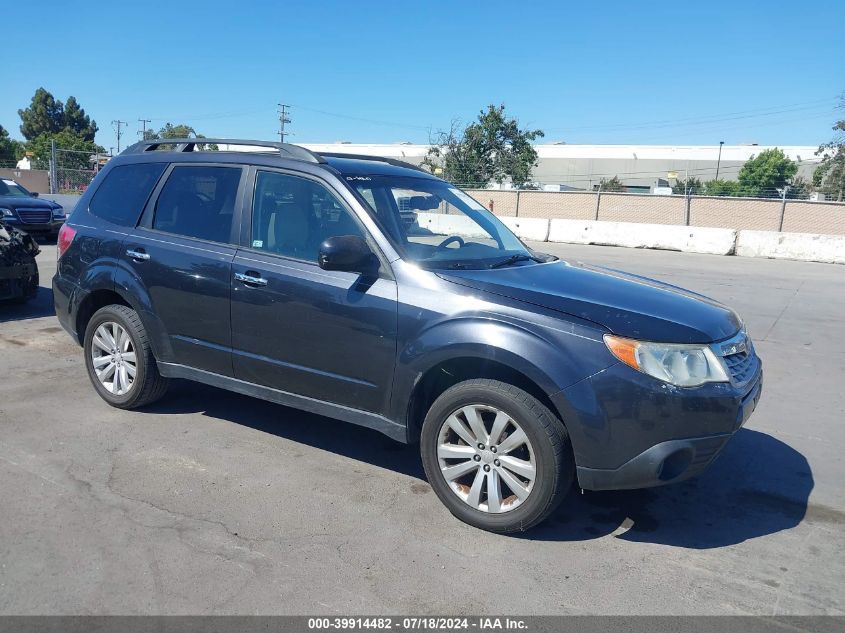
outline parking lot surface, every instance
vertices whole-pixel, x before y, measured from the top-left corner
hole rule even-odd
[[[43,283],[37,300],[26,306],[0,306],[0,614],[567,614],[845,614],[845,485],[845,266],[610,248],[543,244],[536,247],[566,258],[618,267],[678,284],[717,298],[741,312],[765,364],[764,396],[756,413],[705,475],[685,483],[652,490],[571,494],[548,523],[522,536],[497,536],[456,521],[438,501],[425,480],[416,448],[399,445],[374,432],[193,383],[175,383],[166,399],[143,411],[126,412],[108,407],[89,385],[80,350],[53,317],[50,279],[55,268],[55,246],[45,245],[39,259]]]

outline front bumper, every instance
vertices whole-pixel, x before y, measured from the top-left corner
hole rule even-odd
[[[33,224],[25,223],[16,218],[8,217],[4,217],[2,221],[15,228],[24,231],[30,234],[57,234],[62,226],[65,222],[67,218],[54,219],[49,222],[43,223],[35,223]]]
[[[584,489],[597,490],[643,488],[677,482],[697,475],[709,466],[735,433],[748,419],[756,407],[762,391],[762,364],[757,357],[753,377],[743,384],[713,383],[692,389],[679,388],[663,383],[621,364],[613,366],[555,395],[552,399],[566,422],[574,450],[579,485]]]
[[[0,267],[0,300],[16,299],[26,296],[31,286],[29,280],[34,276],[38,275],[38,270],[36,262],[32,261],[31,263],[22,263]]]

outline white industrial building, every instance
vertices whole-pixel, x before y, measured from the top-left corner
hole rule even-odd
[[[755,145],[723,145],[719,159],[720,146],[660,145],[606,145],[539,144],[535,147],[540,160],[533,171],[534,180],[545,189],[554,190],[568,189],[591,190],[597,187],[601,179],[618,176],[631,191],[651,191],[659,179],[695,177],[703,181],[715,179],[718,166],[719,179],[736,179],[739,169],[750,158],[771,147]],[[361,144],[343,143],[319,144],[303,143],[305,147],[317,152],[337,152],[374,155],[400,159],[418,165],[427,153],[430,145],[405,143],[389,144]],[[784,153],[799,164],[799,175],[809,180],[820,159],[815,154],[818,146],[782,146]]]

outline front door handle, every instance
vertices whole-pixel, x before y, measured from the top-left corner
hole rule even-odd
[[[150,255],[142,250],[126,249],[126,255],[132,259],[136,261],[146,261],[150,259]]]
[[[256,273],[252,274],[248,273],[247,274],[241,273],[235,273],[234,276],[235,279],[245,284],[253,286],[265,286],[268,284],[268,280],[261,277]]]

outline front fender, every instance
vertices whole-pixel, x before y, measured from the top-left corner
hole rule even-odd
[[[484,316],[468,316],[440,322],[422,331],[404,344],[398,355],[391,409],[395,419],[404,419],[409,401],[420,378],[429,370],[446,361],[463,358],[493,361],[513,369],[527,377],[549,396],[605,368],[614,362],[601,341],[575,332],[574,328],[545,328],[532,331],[515,323]]]

